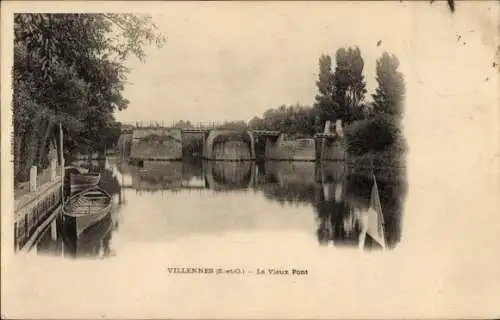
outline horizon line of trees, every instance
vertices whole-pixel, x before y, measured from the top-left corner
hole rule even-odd
[[[319,132],[323,131],[326,121],[334,122],[340,119],[345,127],[349,151],[356,154],[361,154],[373,151],[382,151],[396,144],[400,146],[404,145],[401,129],[401,122],[404,112],[405,90],[404,76],[399,70],[399,59],[385,51],[376,61],[376,79],[377,85],[375,92],[371,94],[373,101],[369,102],[366,99],[367,92],[365,79],[363,74],[364,64],[360,49],[356,47],[340,48],[335,53],[335,68],[332,67],[332,56],[323,53],[318,60],[319,72],[316,84],[318,93],[312,106],[296,105],[287,106],[285,105],[265,111],[262,116],[256,116],[248,122],[249,129],[276,130],[295,138],[310,137]]]

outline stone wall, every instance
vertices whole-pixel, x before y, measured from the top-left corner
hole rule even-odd
[[[316,157],[320,160],[328,160],[341,161],[346,160],[346,144],[341,120],[337,120],[334,125],[332,122],[328,121],[325,123],[325,127],[323,133],[316,136]]]
[[[322,145],[320,159],[323,160],[337,160],[342,161],[346,159],[346,150],[344,140],[345,139],[337,137],[336,139],[330,139],[322,138],[323,140],[321,144]]]
[[[233,132],[227,131],[212,130],[209,134],[206,140],[203,152],[204,158],[210,160],[255,160],[255,149],[253,137],[250,133],[244,133],[243,135],[245,139],[232,138],[231,136],[238,136]]]
[[[249,148],[248,144],[242,141],[228,141],[221,143],[215,143],[213,146],[213,156],[215,160],[225,160],[223,159],[236,160],[251,159],[251,151]]]
[[[118,145],[118,150],[120,153],[126,157],[130,156],[131,151],[131,147],[133,134],[131,133],[125,133],[120,135],[117,145]]]
[[[315,144],[315,139],[308,139],[286,140],[282,134],[274,143],[269,138],[266,144],[265,158],[269,160],[286,160],[309,161],[313,161],[316,159]]]
[[[133,159],[142,160],[178,160],[182,159],[182,131],[179,129],[155,128],[140,128],[134,130],[132,138],[131,151],[130,157]]]

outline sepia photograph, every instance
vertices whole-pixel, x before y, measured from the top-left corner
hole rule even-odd
[[[2,208],[2,319],[79,318],[386,318],[487,317],[499,315],[500,275],[499,241],[500,225],[499,122],[500,4],[496,1],[327,1],[117,2],[9,1],[2,3]]]

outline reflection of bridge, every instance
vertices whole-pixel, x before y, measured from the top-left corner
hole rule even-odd
[[[119,143],[123,153],[127,148],[127,143],[130,147],[129,155],[132,160],[180,160],[187,153],[195,154],[209,160],[253,160],[257,159],[276,160],[345,160],[345,152],[343,135],[338,125],[333,132],[328,128],[330,124],[325,125],[325,132],[318,134],[313,138],[305,139],[289,139],[279,131],[265,130],[243,130],[221,129],[213,122],[212,124],[201,124],[197,126],[175,127],[163,127],[155,125],[137,127],[123,130]]]
[[[270,161],[258,163],[252,161],[244,162],[228,162],[206,161],[196,164],[178,161],[164,162],[145,162],[143,167],[132,166],[125,161],[117,165],[121,174],[130,176],[126,185],[121,184],[123,189],[132,189],[139,193],[175,193],[182,190],[186,192],[203,193],[207,190],[219,191],[253,190],[262,194],[265,198],[282,203],[302,203],[312,204],[319,219],[318,239],[322,242],[334,239],[337,244],[342,242],[332,228],[340,223],[339,217],[350,215],[350,208],[366,208],[370,205],[373,185],[372,171],[368,172],[363,168],[348,167],[345,162],[298,162]],[[399,217],[401,210],[397,202],[401,195],[392,175],[380,179],[377,173],[377,182],[380,188],[381,202],[389,232],[399,232]],[[388,243],[394,242],[393,238],[389,238]]]
[[[307,185],[335,183],[343,180],[347,173],[347,166],[345,162],[316,163],[312,162],[280,162],[274,161],[262,163],[257,163],[252,161],[240,162],[206,161],[196,164],[179,161],[145,161],[142,167],[130,165],[124,160],[121,164],[117,164],[116,168],[121,176],[121,186],[126,189],[146,189],[151,190],[172,189],[207,189],[220,190],[252,188],[264,184],[275,183],[279,185],[288,185],[292,184]]]

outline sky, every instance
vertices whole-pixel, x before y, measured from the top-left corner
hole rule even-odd
[[[375,73],[376,59],[385,51],[396,54],[401,62],[400,69],[405,75],[409,89],[423,80],[420,75],[430,68],[443,68],[440,50],[431,47],[461,49],[455,35],[461,31],[465,42],[480,37],[479,29],[475,35],[465,28],[455,28],[462,21],[480,23],[487,15],[492,22],[499,7],[493,3],[458,3],[456,15],[452,16],[445,2],[424,2],[416,3],[390,1],[386,2],[315,2],[307,4],[300,2],[172,3],[157,5],[154,11],[147,11],[168,40],[162,49],[148,47],[145,64],[131,58],[128,65],[132,70],[124,94],[130,101],[129,109],[118,114],[117,119],[124,121],[163,121],[168,122],[180,120],[201,121],[248,120],[270,108],[293,104],[312,105],[317,92],[316,85],[319,56],[324,53],[334,55],[337,48],[355,46],[360,48],[365,63],[364,72],[369,98],[376,88]]]

